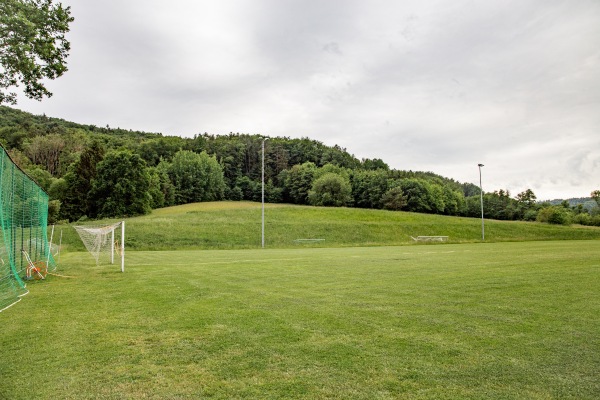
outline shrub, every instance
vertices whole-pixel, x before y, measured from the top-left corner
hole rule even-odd
[[[542,222],[559,225],[569,225],[571,221],[571,217],[568,210],[563,207],[552,206],[550,207],[544,208],[539,211],[537,217],[537,222]]]
[[[592,219],[592,218],[589,214],[585,213],[580,213],[576,215],[575,215],[573,219],[573,223],[583,225],[591,225]]]
[[[534,209],[530,209],[524,212],[523,220],[528,221],[535,221],[537,217],[538,213],[538,211]]]

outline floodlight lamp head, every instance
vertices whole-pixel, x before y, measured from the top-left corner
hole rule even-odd
[[[485,165],[480,163],[478,165],[479,167],[483,167]]]

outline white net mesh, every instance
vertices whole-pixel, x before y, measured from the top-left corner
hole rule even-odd
[[[114,224],[105,226],[74,226],[86,248],[92,255],[98,264],[101,262],[114,262],[114,253],[120,251],[120,246],[115,243],[118,241],[118,232],[115,236],[115,231],[123,222],[119,222]]]

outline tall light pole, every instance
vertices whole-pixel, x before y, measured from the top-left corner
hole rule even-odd
[[[265,163],[265,144],[266,138],[262,138],[262,232],[261,238],[262,240],[262,248],[266,247],[265,246],[265,213],[264,215],[265,209],[264,201],[265,187],[264,179]]]
[[[479,169],[480,183],[480,198],[481,210],[482,230],[482,241],[486,240],[485,239],[484,226],[484,218],[483,199],[482,181],[481,174],[481,169],[484,165],[480,163],[478,165]]]

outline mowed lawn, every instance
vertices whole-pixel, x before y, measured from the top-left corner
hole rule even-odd
[[[389,247],[128,252],[125,274],[116,266],[96,266],[88,253],[64,253],[58,273],[68,277],[50,276],[47,281],[31,283],[24,300],[0,314],[0,399],[338,399],[600,399],[600,240],[511,243],[426,245]]]

